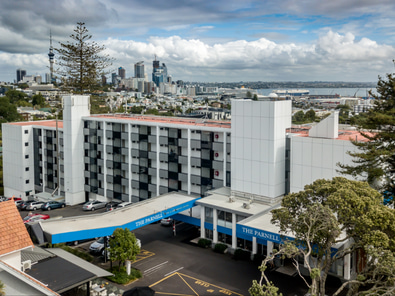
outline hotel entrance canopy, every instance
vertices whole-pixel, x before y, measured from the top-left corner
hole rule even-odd
[[[58,219],[50,219],[39,222],[46,238],[52,244],[82,240],[112,235],[116,228],[127,228],[132,231],[133,230],[171,216],[189,209],[195,206],[195,202],[200,199],[195,197],[177,192],[178,193],[170,193],[154,198],[139,202],[123,208],[104,213]]]

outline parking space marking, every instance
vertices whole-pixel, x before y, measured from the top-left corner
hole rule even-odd
[[[132,262],[135,263],[148,258],[155,255],[155,253],[145,250],[141,250],[139,254],[136,255],[136,260]]]
[[[156,291],[156,294],[161,295],[172,295],[191,296],[196,295],[194,296],[207,295],[208,292],[212,295],[244,296],[243,295],[210,283],[198,279],[178,272],[174,272],[160,280],[155,283],[150,285],[150,287],[158,286],[162,284],[161,290],[169,288],[170,289],[176,287],[178,291],[183,290],[184,293],[178,293],[168,292]],[[177,279],[180,280],[186,285],[184,287],[178,286],[171,282]],[[165,281],[171,281],[166,285]]]
[[[178,268],[178,269],[171,272],[165,275],[165,277],[172,274],[173,273],[177,272],[185,267],[182,267]]]

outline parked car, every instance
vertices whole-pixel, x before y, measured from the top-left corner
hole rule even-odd
[[[106,212],[109,211],[111,211],[115,209],[120,203],[121,202],[113,201],[111,202],[109,202],[106,206]]]
[[[25,210],[32,210],[34,211],[41,208],[42,204],[44,204],[44,202],[42,201],[34,201],[30,203],[26,206]]]
[[[130,202],[121,202],[123,203],[119,203],[116,208],[118,208],[116,209],[122,208],[133,204]]]
[[[22,210],[26,210],[26,207],[31,203],[35,201],[33,200],[26,200],[22,202],[19,206],[20,209]]]
[[[165,226],[169,226],[173,224],[174,219],[168,217],[168,218],[161,219],[161,225]]]
[[[97,254],[101,254],[104,249],[104,238],[106,237],[101,237],[90,245],[89,250],[92,253]]]
[[[52,209],[60,208],[64,208],[66,206],[64,202],[52,201],[48,201],[50,202],[44,202],[46,203],[42,204],[41,209],[44,210],[48,210],[48,211]]]
[[[23,222],[26,223],[33,222],[41,220],[45,220],[50,218],[50,216],[46,214],[30,214],[23,218]]]
[[[23,200],[15,200],[15,204],[17,208],[20,208],[20,206],[23,202]]]
[[[107,203],[107,202],[100,201],[96,200],[92,200],[94,201],[89,201],[84,204],[83,205],[82,209],[85,211],[90,211],[88,210],[94,211],[94,210],[106,207]]]

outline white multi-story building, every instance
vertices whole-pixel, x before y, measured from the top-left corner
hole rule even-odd
[[[302,190],[304,186],[319,178],[330,178],[340,175],[336,169],[337,162],[350,163],[350,156],[345,152],[355,149],[346,136],[337,134],[336,117],[327,118],[325,128],[313,127],[308,137],[301,132],[287,133],[287,128],[291,128],[291,101],[267,101],[233,100],[232,105],[232,121],[221,121],[121,114],[99,115],[90,115],[88,96],[69,96],[64,98],[63,121],[44,121],[9,123],[3,125],[4,181],[5,195],[26,197],[41,192],[56,193],[65,198],[67,204],[76,204],[90,198],[115,199],[135,202],[173,191],[179,191],[189,194],[204,195],[207,190],[228,186],[234,194],[247,193],[272,203],[278,202],[285,193]]]
[[[270,210],[279,206],[282,197],[288,193],[303,190],[304,186],[320,178],[328,179],[341,175],[337,170],[337,163],[351,164],[351,159],[347,152],[355,149],[349,139],[365,140],[355,131],[338,131],[338,113],[333,114],[309,130],[291,127],[291,101],[281,100],[254,101],[250,100],[232,100],[232,122],[198,119],[121,114],[90,115],[88,96],[64,96],[63,121],[44,121],[9,123],[2,125],[3,143],[4,192],[6,196],[26,197],[31,195],[64,198],[67,204],[77,204],[89,199],[111,200],[116,199],[132,202],[138,202],[175,191],[189,195],[204,196],[187,215],[175,214],[176,219],[199,226],[201,238],[210,238],[214,244],[220,242],[228,244],[231,249],[242,248],[251,250],[253,254],[268,254],[281,240],[278,229],[270,223]],[[332,266],[332,274],[349,279],[355,271],[355,258],[348,257]],[[350,268],[350,259],[353,263],[354,269]]]

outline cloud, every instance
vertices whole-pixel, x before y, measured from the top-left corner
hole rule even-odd
[[[105,42],[106,47],[112,52],[124,52],[127,59],[121,59],[116,62],[120,65],[130,64],[136,61],[144,59],[148,72],[155,54],[161,62],[166,62],[169,72],[179,79],[184,79],[180,73],[187,71],[202,75],[205,71],[214,72],[223,80],[235,79],[239,75],[239,80],[243,78],[239,71],[250,71],[254,69],[254,73],[261,73],[253,80],[263,80],[275,74],[279,79],[283,73],[289,73],[294,75],[293,80],[305,77],[311,79],[314,73],[315,80],[325,80],[329,73],[332,78],[346,70],[351,71],[349,76],[354,82],[357,78],[367,81],[374,81],[379,72],[385,71],[395,55],[395,48],[388,45],[381,45],[374,41],[367,38],[356,40],[355,36],[350,33],[344,35],[329,31],[311,44],[277,43],[264,38],[253,41],[241,40],[210,45],[196,39],[187,40],[177,36],[164,38],[156,37],[149,38],[149,42],[139,42],[111,39]],[[358,69],[364,69],[361,73]],[[134,73],[129,73],[131,77]]]

